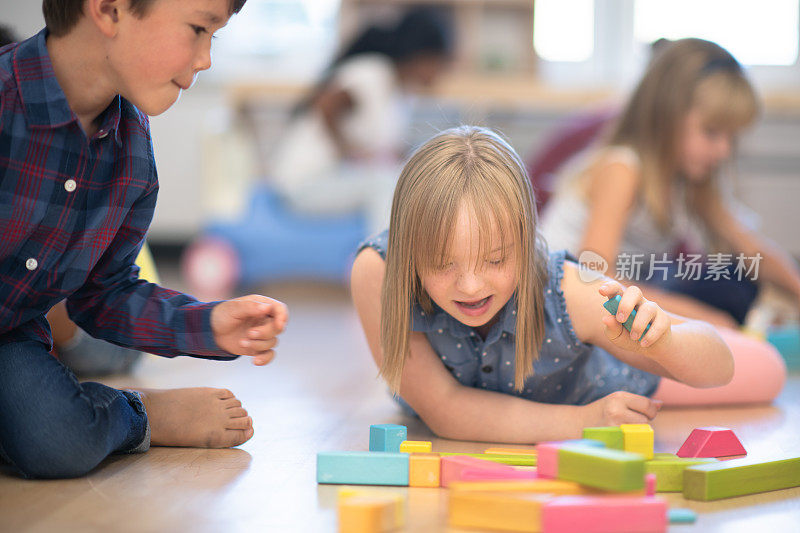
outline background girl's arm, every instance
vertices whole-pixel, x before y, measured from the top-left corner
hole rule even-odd
[[[712,230],[730,244],[737,253],[743,253],[747,258],[754,257],[760,253],[762,257],[760,261],[758,273],[759,278],[774,283],[790,293],[794,299],[795,304],[800,310],[800,271],[792,258],[767,238],[745,227],[730,211],[720,197],[714,197],[708,204],[705,217]]]
[[[321,91],[316,97],[312,104],[312,108],[321,115],[326,130],[337,147],[341,156],[346,157],[351,155],[352,147],[348,146],[341,129],[340,124],[343,116],[353,108],[354,104],[353,99],[349,93],[343,89],[332,86],[328,86]]]
[[[622,316],[612,317],[602,305],[615,291],[622,292],[623,287],[607,277],[588,283],[579,278],[577,265],[565,261],[562,285],[570,318],[577,336],[584,342],[601,347],[619,359],[640,369],[679,381],[694,387],[711,387],[724,385],[733,378],[733,360],[730,350],[713,327],[705,322],[684,319],[666,312],[655,303],[644,298],[640,290],[633,286],[626,289],[619,307]],[[621,328],[621,323],[626,321],[636,303],[637,315],[630,332]],[[640,339],[649,321],[652,326],[641,342],[634,339]],[[604,295],[600,291],[605,284],[610,284]]]
[[[637,199],[639,177],[634,169],[622,162],[605,163],[601,161],[590,169],[591,174],[587,193],[588,217],[580,251],[589,250],[597,253],[606,261],[608,268],[605,273],[609,277],[617,277],[614,267],[621,242]],[[636,283],[648,299],[657,300],[664,309],[676,314],[705,321],[717,326],[737,328],[738,324],[731,316],[694,298],[667,292],[651,286]]]
[[[654,417],[659,407],[647,398],[627,393],[617,393],[586,406],[557,405],[537,403],[510,395],[463,386],[447,371],[423,333],[411,333],[410,350],[401,378],[400,394],[437,436],[450,439],[515,443],[531,443],[540,441],[579,437],[583,427],[597,425],[613,425],[621,423],[645,423]],[[381,363],[380,330],[380,296],[385,267],[383,260],[375,250],[365,249],[355,259],[351,279],[351,291],[373,358],[379,367]]]

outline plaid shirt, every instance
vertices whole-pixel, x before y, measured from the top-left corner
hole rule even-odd
[[[210,358],[232,358],[216,346],[209,321],[213,304],[199,302],[188,296],[139,279],[134,261],[142,245],[155,208],[158,185],[148,119],[131,104],[118,95],[98,119],[99,129],[91,139],[87,138],[56,79],[46,46],[46,29],[26,41],[0,48],[0,343],[34,339],[52,346],[52,340],[45,314],[56,303],[66,298],[69,315],[91,335],[124,346],[166,356],[189,354]]]

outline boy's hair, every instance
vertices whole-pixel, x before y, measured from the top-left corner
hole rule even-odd
[[[662,229],[666,231],[670,227],[669,202],[663,201],[672,197],[671,188],[674,177],[678,171],[678,147],[682,123],[691,109],[700,109],[705,125],[735,132],[751,124],[759,114],[759,105],[755,91],[740,65],[730,53],[715,43],[695,38],[676,40],[658,51],[611,132],[607,144],[629,146],[638,154],[641,164],[642,196],[645,207],[651,212]],[[689,182],[687,190],[690,211],[702,221],[703,206],[714,195],[719,194],[715,176],[701,183]]]
[[[441,132],[417,149],[405,166],[399,178],[393,200],[382,294],[381,345],[383,355],[380,372],[394,393],[398,391],[404,362],[408,354],[412,305],[417,301],[425,312],[431,312],[433,303],[421,284],[421,276],[442,264],[450,243],[458,211],[463,201],[470,208],[479,228],[480,240],[479,256],[487,252],[490,245],[510,243],[517,260],[516,365],[515,388],[521,390],[527,377],[533,374],[533,363],[537,358],[544,334],[544,307],[542,298],[547,277],[546,247],[537,230],[537,216],[533,192],[523,164],[511,146],[494,132],[480,127],[463,126]],[[502,243],[487,243],[493,226],[498,230]]]
[[[85,0],[43,0],[42,8],[46,27],[47,27],[51,35],[58,37],[65,35],[76,25],[83,13],[83,7]],[[147,10],[153,2],[159,0],[128,0],[130,9],[134,13],[140,17],[145,15]],[[242,8],[246,0],[230,0],[230,5],[229,14],[234,14],[239,12]]]

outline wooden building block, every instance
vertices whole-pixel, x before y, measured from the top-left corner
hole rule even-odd
[[[495,531],[528,532],[536,533],[541,531],[541,505],[551,497],[535,494],[488,492],[462,492],[458,491],[449,493],[448,518],[448,523],[451,527],[464,528],[483,528]]]
[[[432,450],[432,443],[429,441],[402,441],[399,447],[399,452],[404,453],[430,453]]]
[[[654,455],[654,433],[652,427],[648,424],[622,424],[620,427],[623,433],[624,443],[624,449],[626,452],[637,453],[643,455],[645,459],[652,459]]]
[[[611,315],[617,315],[619,303],[621,302],[621,295],[617,295],[615,297],[608,299],[603,305]],[[634,308],[624,323],[622,324],[624,328],[630,332],[632,326],[637,312]],[[650,330],[650,324],[648,324],[639,340]]]
[[[536,455],[536,448],[511,448],[493,447],[485,450],[484,454],[501,455]]]
[[[514,468],[511,470],[490,470],[470,468],[464,468],[460,474],[460,481],[490,481],[535,479],[538,477],[535,469],[530,470]]]
[[[377,452],[399,452],[399,447],[402,442],[407,440],[407,430],[406,426],[391,424],[370,425],[369,450]]]
[[[373,488],[369,489],[354,487],[341,487],[338,491],[338,502],[340,503],[345,499],[356,497],[365,498],[388,500],[393,502],[395,506],[395,514],[394,527],[399,528],[405,526],[407,511],[407,499],[405,494],[377,490]]]
[[[583,438],[586,439],[599,441],[604,443],[606,448],[620,450],[624,450],[624,439],[622,429],[616,425],[611,427],[589,427],[583,429]]]
[[[505,472],[515,471],[514,467],[477,458],[466,456],[446,456],[441,458],[441,473],[440,482],[442,487],[446,487],[453,481],[457,481],[461,480],[461,474],[464,469],[481,470],[498,474]]]
[[[409,486],[414,487],[440,487],[441,458],[438,454],[426,453],[414,453],[409,456]]]
[[[601,448],[582,446],[562,446],[558,451],[558,478],[576,482],[590,486],[607,490],[621,492],[627,492],[644,488],[645,463],[643,457],[639,454]]]
[[[800,456],[795,455],[772,459],[760,460],[753,458],[743,458],[692,466],[685,469],[683,494],[686,499],[706,501],[751,494],[800,486]]]
[[[438,454],[443,457],[448,456],[464,456],[491,461],[502,464],[514,466],[537,466],[537,456],[535,455],[512,454],[506,455],[496,454],[474,453],[442,452]]]
[[[647,474],[655,474],[656,478],[656,492],[683,492],[683,471],[688,467],[700,464],[705,464],[711,462],[717,462],[717,460],[712,458],[680,458],[671,454],[656,454],[655,458],[645,462],[645,470]]]
[[[686,508],[674,508],[668,510],[668,520],[670,524],[687,524],[694,523],[697,518],[697,514],[693,510]]]
[[[667,502],[658,497],[599,496],[564,496],[545,503],[541,508],[543,533],[654,533],[667,531]]]
[[[722,427],[711,427],[695,428],[676,454],[680,457],[700,457],[704,458],[746,455],[747,452],[731,429]]]
[[[561,480],[539,479],[527,480],[487,481],[459,481],[451,483],[448,488],[452,491],[489,492],[523,492],[559,495],[580,495],[589,494],[594,495],[602,493],[597,489],[583,486],[574,482]]]
[[[396,528],[396,503],[391,499],[379,497],[353,496],[346,498],[341,498],[338,503],[338,511],[339,533],[378,533],[390,531]]]
[[[352,451],[342,451],[338,452],[318,452],[317,457],[317,483],[377,485],[390,485],[407,486],[409,482],[409,454],[399,453]]]
[[[554,479],[558,477],[558,451],[561,445],[558,443],[544,443],[537,445],[537,470],[539,478],[545,478]]]

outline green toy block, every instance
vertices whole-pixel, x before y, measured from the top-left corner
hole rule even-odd
[[[603,305],[611,315],[616,315],[618,311],[618,307],[621,300],[621,295],[616,295],[616,296],[607,300]],[[634,320],[637,313],[635,309],[631,311],[631,312],[627,320],[622,324],[625,329],[630,332]],[[649,323],[639,339],[641,342],[641,340],[651,327]]]
[[[401,443],[407,440],[407,427],[402,425],[388,424],[370,425],[369,450],[376,452],[399,452],[399,448]]]
[[[492,461],[498,463],[515,466],[537,466],[537,456],[533,455],[514,455],[475,453],[467,453],[445,452],[443,453],[439,453],[440,456],[467,456]]]
[[[606,449],[624,450],[624,440],[623,433],[620,427],[589,427],[583,429],[583,438],[593,440],[604,442]]]
[[[684,471],[684,485],[683,494],[686,499],[706,501],[751,494],[800,486],[800,456],[788,456],[777,459],[763,460],[749,457],[687,467]]]
[[[338,452],[318,452],[317,457],[317,483],[335,484],[384,485],[409,486],[409,453],[350,451],[340,451]]]
[[[561,447],[558,451],[558,478],[575,482],[592,487],[613,491],[624,492],[639,490],[644,488],[645,462],[641,455],[612,449],[583,446],[567,446]]]
[[[647,474],[652,473],[656,475],[656,492],[683,492],[683,482],[684,470],[691,466],[713,462],[717,462],[717,459],[711,458],[692,458],[668,457],[673,454],[656,454],[657,456],[653,459],[645,462],[645,470]]]

